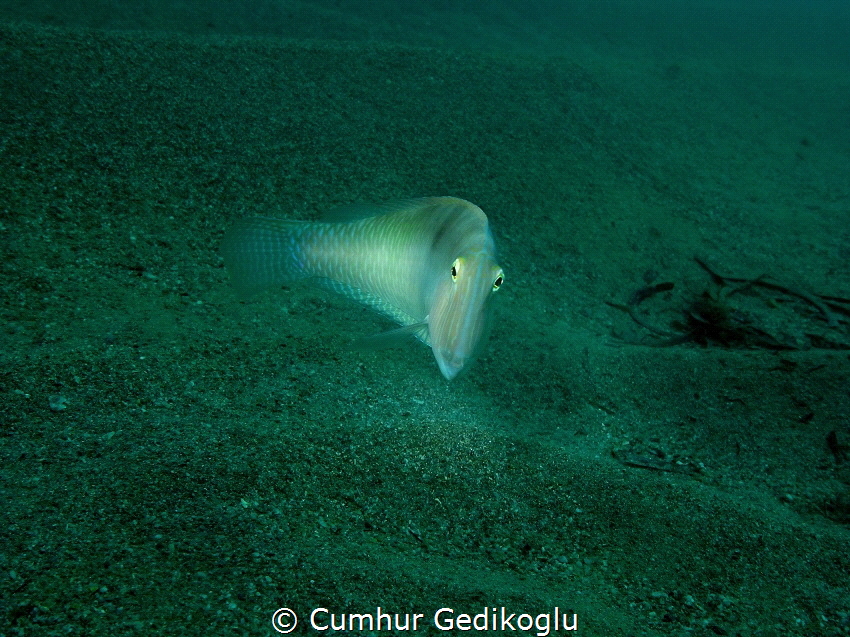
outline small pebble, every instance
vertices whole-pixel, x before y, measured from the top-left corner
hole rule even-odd
[[[56,411],[61,411],[66,409],[69,404],[69,400],[65,397],[59,394],[49,395],[49,406],[51,410]]]

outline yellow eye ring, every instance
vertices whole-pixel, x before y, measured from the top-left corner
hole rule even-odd
[[[502,272],[500,271],[493,283],[492,290],[494,292],[499,289],[502,285],[504,281],[504,276]]]

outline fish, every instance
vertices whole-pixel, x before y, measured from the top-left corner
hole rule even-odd
[[[431,347],[442,376],[451,381],[472,364],[489,338],[493,295],[503,286],[504,272],[497,260],[495,246],[486,214],[477,206],[460,198],[441,196],[374,204],[360,204],[339,209],[320,221],[300,221],[266,217],[247,217],[237,220],[224,236],[220,251],[234,287],[244,295],[303,279],[365,304],[401,325],[395,330],[360,340],[360,345],[370,349],[395,345],[413,337]]]

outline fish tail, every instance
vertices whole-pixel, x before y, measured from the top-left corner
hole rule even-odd
[[[303,222],[261,217],[251,217],[238,220],[226,233],[222,242],[221,253],[235,288],[242,294],[249,294],[271,286],[278,285],[306,276],[299,254],[300,239],[307,223]]]

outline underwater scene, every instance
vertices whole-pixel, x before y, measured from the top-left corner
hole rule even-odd
[[[850,636],[850,5],[836,0],[456,0],[219,0],[215,2],[150,0],[0,0],[0,488],[0,637],[113,635],[592,636]]]

